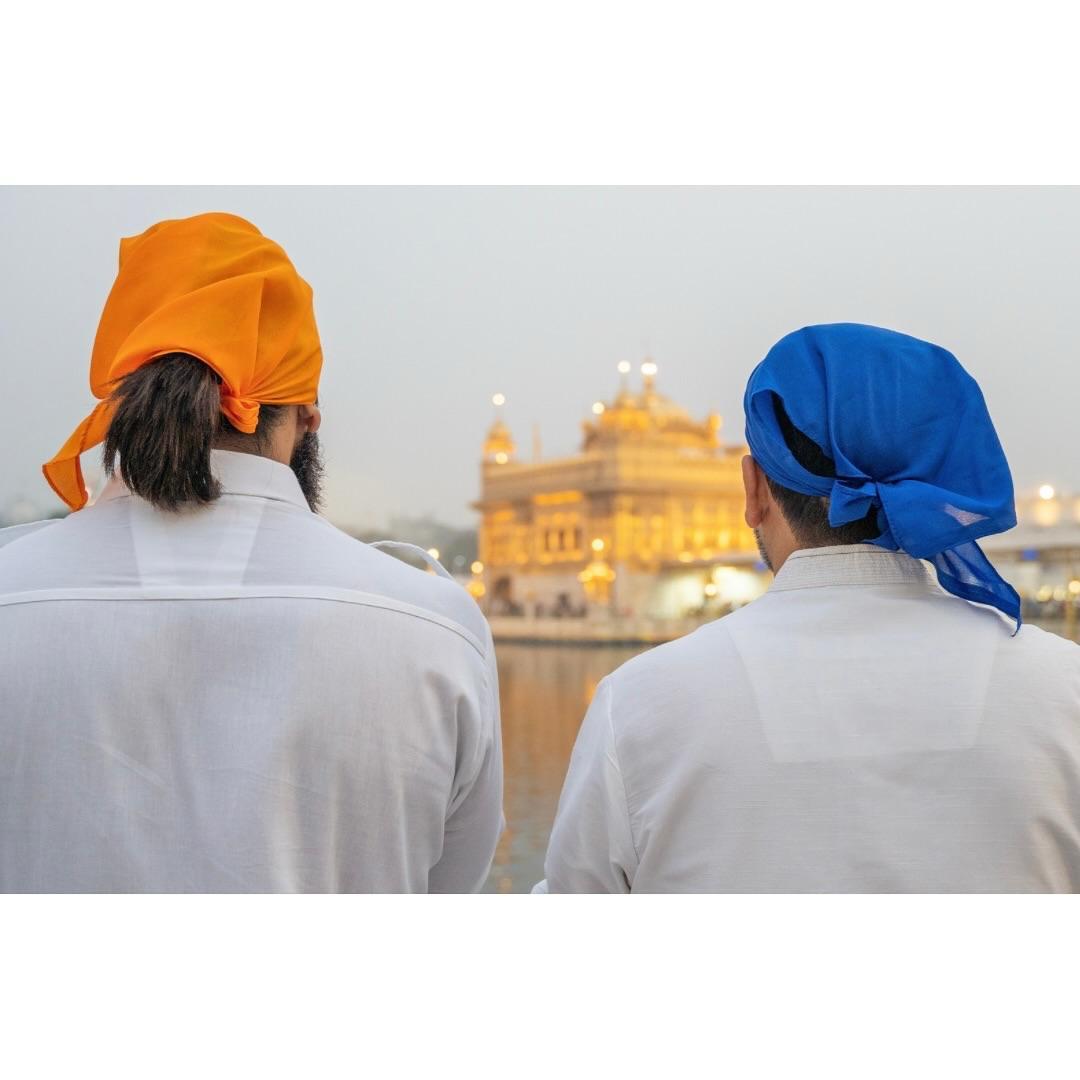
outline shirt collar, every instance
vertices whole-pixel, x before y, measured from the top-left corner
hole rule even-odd
[[[304,510],[310,510],[293,470],[286,465],[259,455],[214,449],[211,452],[211,470],[221,485],[223,494],[257,497],[290,503]],[[96,502],[102,502],[132,495],[117,471],[109,480]]]
[[[888,550],[872,544],[853,544],[797,550],[790,555],[776,574],[769,591],[775,592],[806,588],[842,585],[884,585],[889,584],[917,586],[937,591],[932,572],[927,564],[902,552]]]

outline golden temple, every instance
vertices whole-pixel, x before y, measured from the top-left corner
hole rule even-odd
[[[721,442],[721,418],[713,413],[698,421],[656,389],[657,365],[648,358],[641,365],[642,385],[635,393],[629,385],[630,364],[619,364],[621,383],[613,400],[594,403],[591,418],[584,421],[580,453],[567,457],[523,462],[501,410],[503,395],[492,398],[499,411],[484,443],[481,473],[479,555],[470,588],[491,616],[579,617],[602,611],[606,617],[672,619],[746,602],[761,591],[764,583],[754,537],[743,521],[743,493],[740,462],[746,446]]]

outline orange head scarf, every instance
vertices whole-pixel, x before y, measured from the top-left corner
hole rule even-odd
[[[75,511],[88,501],[78,455],[103,441],[114,413],[108,398],[120,379],[158,357],[179,351],[197,357],[221,376],[221,411],[238,430],[251,434],[257,427],[260,404],[314,404],[323,360],[309,286],[299,276],[284,251],[241,217],[220,213],[158,223],[138,236],[121,240],[118,276],[107,300],[95,340],[90,367],[90,389],[100,402],[57,453],[42,469],[54,491]]]

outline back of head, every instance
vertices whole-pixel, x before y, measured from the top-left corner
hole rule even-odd
[[[810,546],[873,541],[874,545],[933,562],[941,586],[961,598],[994,606],[1020,624],[1020,598],[979,549],[977,540],[1016,525],[1011,474],[979,386],[954,356],[940,346],[890,330],[858,324],[808,326],[781,339],[751,373],[744,397],[747,443],[797,541]]]
[[[881,531],[877,521],[877,510],[872,506],[862,518],[835,527],[829,523],[829,497],[806,494],[787,488],[766,474],[768,486],[792,532],[801,546],[807,548],[865,543],[879,536]],[[775,400],[776,415],[785,444],[799,465],[812,474],[825,478],[837,478],[836,464],[817,444],[793,424],[781,400]]]
[[[284,250],[244,219],[229,214],[211,213],[161,222],[121,243],[118,274],[101,316],[90,364],[90,388],[100,402],[43,469],[47,481],[68,506],[77,511],[88,502],[79,459],[81,453],[104,441],[107,470],[118,469],[131,490],[164,510],[209,503],[218,493],[210,468],[210,448],[219,437],[255,437],[245,449],[257,452],[283,406],[315,406],[323,355],[314,318],[312,290],[296,271]]]
[[[104,443],[103,464],[109,476],[118,470],[128,489],[160,510],[173,511],[209,504],[220,495],[220,487],[211,470],[211,448],[226,439],[253,441],[255,453],[261,450],[270,431],[279,423],[284,407],[261,405],[256,432],[250,436],[240,433],[221,411],[221,378],[204,362],[184,353],[171,353],[156,359],[124,377],[111,396],[113,412]]]

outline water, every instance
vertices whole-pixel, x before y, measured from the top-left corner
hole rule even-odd
[[[485,892],[528,892],[543,876],[543,857],[573,744],[581,721],[601,678],[641,651],[643,647],[498,644],[496,650],[499,669],[505,775],[504,810],[507,820]]]
[[[506,830],[500,841],[485,892],[528,892],[543,876],[543,858],[572,747],[582,718],[601,678],[641,651],[644,647],[501,644],[497,646],[504,745]],[[1063,626],[1060,622],[1046,627],[1061,634]]]

